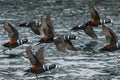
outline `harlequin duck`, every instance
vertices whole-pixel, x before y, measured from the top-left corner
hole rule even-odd
[[[54,28],[51,20],[49,15],[45,18],[47,19],[45,19],[41,22],[43,29],[43,31],[45,35],[45,37],[44,37],[38,41],[41,43],[49,43],[53,42],[54,32]]]
[[[42,21],[41,25],[42,24],[44,23],[44,27],[43,25],[44,29],[45,37],[39,40],[40,43],[49,43],[53,42],[54,38],[54,34],[55,36],[54,31],[54,27],[49,15],[46,17],[46,21],[43,21]],[[68,39],[70,40],[73,39],[71,40],[78,39],[78,37],[74,35],[64,35],[64,39]],[[45,25],[45,22],[47,23]]]
[[[42,47],[39,49],[38,50],[35,55],[33,53],[31,49],[31,46],[27,46],[29,47],[26,47],[26,53],[28,57],[28,58],[33,66],[29,69],[24,72],[28,72],[24,74],[31,73],[37,74],[36,75],[37,80],[38,80],[38,74],[40,74],[49,70],[53,69],[57,67],[57,65],[53,64],[49,65],[45,65],[44,56],[44,47]]]
[[[8,37],[9,36],[11,40],[9,42],[2,44],[2,46],[7,47],[10,49],[14,48],[25,43],[29,42],[29,40],[27,39],[19,40],[19,34],[18,30],[9,23],[5,23],[3,27],[4,27],[5,31],[9,32],[8,33]]]
[[[100,51],[114,51],[120,49],[120,43],[118,42],[118,38],[116,34],[109,28],[105,25],[103,23],[102,27],[103,33],[105,36],[108,43],[105,47],[101,48]]]
[[[54,38],[54,42],[56,46],[56,48],[59,50],[57,51],[66,52],[67,49],[70,50],[76,51],[78,49],[75,48],[70,40],[73,40],[77,38],[76,36],[70,36],[72,37],[68,36],[70,37],[64,35],[56,34]]]
[[[23,27],[30,27],[33,32],[38,35],[45,34],[43,30],[44,30],[45,27],[43,26],[46,26],[45,18],[42,16],[41,17],[41,22],[36,21],[38,20],[31,21],[33,22],[28,22],[28,21],[23,23],[18,26]]]
[[[99,14],[96,8],[93,4],[94,3],[90,3],[89,6],[89,10],[91,14],[92,20],[88,21],[88,22],[81,25],[78,25],[72,28],[71,30],[76,31],[80,30],[84,30],[85,33],[89,36],[94,39],[98,39],[98,38],[94,31],[92,27],[95,26],[93,27],[100,25],[104,23],[111,23],[112,21],[112,19],[100,19]]]

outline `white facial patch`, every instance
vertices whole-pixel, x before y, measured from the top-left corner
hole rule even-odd
[[[100,19],[100,22],[101,24],[105,24],[106,20],[104,19]]]
[[[43,69],[45,70],[49,70],[49,66],[45,65],[43,65]]]
[[[70,36],[68,35],[69,36],[65,35],[64,34],[64,38],[65,40],[69,40]]]
[[[113,22],[113,19],[110,19],[111,22]]]
[[[116,43],[116,47],[119,48],[120,48],[120,44],[118,43]]]
[[[17,40],[17,42],[19,45],[23,43],[21,43],[22,41],[21,40]]]
[[[81,27],[81,25],[78,25],[78,27]]]
[[[40,27],[41,23],[41,22],[39,22],[38,24]]]
[[[26,26],[29,24],[27,21]]]
[[[54,38],[54,40],[58,38],[56,35]]]

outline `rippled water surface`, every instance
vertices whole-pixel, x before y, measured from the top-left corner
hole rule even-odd
[[[58,68],[49,71],[41,74],[39,75],[39,79],[42,80],[120,80],[120,50],[119,50],[112,52],[102,52],[104,53],[99,52],[99,49],[105,45],[106,41],[103,35],[102,34],[101,26],[94,28],[99,37],[99,39],[97,40],[93,40],[82,31],[76,32],[72,32],[68,30],[71,28],[79,24],[86,22],[91,19],[88,7],[88,5],[90,1],[88,0],[0,0],[0,45],[10,40],[9,39],[6,33],[3,28],[3,24],[4,22],[8,22],[12,24],[13,26],[17,28],[20,34],[20,38],[26,38],[24,37],[30,38],[33,43],[31,44],[26,44],[18,47],[12,50],[8,50],[3,53],[2,50],[6,49],[4,48],[6,47],[0,46],[0,80],[35,80],[36,78],[34,74],[32,74],[24,75],[24,70],[25,70],[31,67],[31,65],[28,59],[26,58],[25,49],[26,46],[31,45],[33,48],[34,53],[39,47],[44,46],[45,46],[45,56],[46,64],[52,64],[54,63],[58,65]],[[56,49],[54,44],[53,43],[49,44],[44,44],[37,46],[35,46],[36,41],[40,39],[42,37],[36,35],[28,28],[22,28],[18,27],[19,24],[27,20],[29,21],[36,20],[40,20],[41,15],[42,16],[47,16],[45,15],[50,15],[54,25],[56,34],[57,33],[64,34],[74,34],[79,36],[81,40],[72,41],[72,42],[76,48],[77,47],[79,50],[75,52],[73,51],[68,51],[65,53],[60,52]],[[101,18],[112,18],[115,22],[111,24],[107,24],[118,36],[119,38],[120,32],[120,0],[94,0],[93,2],[97,8]]]

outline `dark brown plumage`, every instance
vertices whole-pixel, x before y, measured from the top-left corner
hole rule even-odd
[[[6,31],[8,32],[8,36],[10,39],[10,41],[6,43],[2,44],[2,46],[10,48],[10,49],[18,46],[19,44],[17,41],[18,38],[19,40],[19,34],[17,29],[10,24],[9,23],[5,23],[3,27],[5,30]]]
[[[109,28],[103,24],[102,27],[103,33],[105,36],[108,43],[106,46],[99,50],[102,51],[114,51],[118,49],[117,47],[118,39],[117,35]]]
[[[49,14],[46,18],[46,19],[43,20],[41,24],[43,25],[43,30],[45,34],[45,37],[44,37],[38,41],[41,43],[49,43],[53,42],[54,32],[54,28],[51,20]]]
[[[73,45],[70,40],[65,40],[63,36],[64,35],[61,35],[57,34],[57,36],[56,34],[54,38],[54,42],[56,46],[56,47],[58,50],[59,51],[66,52],[67,49],[70,50],[76,51],[77,50]]]
[[[57,67],[55,66],[57,65],[53,64],[48,66],[49,65],[45,65],[45,63],[44,59],[45,61],[44,56],[44,47],[42,47],[39,49],[38,50],[35,55],[34,53],[33,55],[32,49],[31,51],[31,46],[27,46],[29,47],[26,47],[26,53],[28,57],[28,58],[33,66],[24,72],[28,72],[26,74],[28,73],[32,73],[36,74],[36,78],[38,79],[37,73],[38,74],[40,74],[46,71],[50,70]]]
[[[96,8],[93,4],[94,3],[90,3],[89,5],[89,9],[91,16],[92,20],[88,21],[88,22],[81,25],[76,26],[71,29],[71,30],[76,31],[80,30],[84,30],[85,33],[89,36],[94,39],[98,39],[98,38],[93,29],[92,30],[92,26],[97,26],[102,23],[100,23],[100,18],[98,12]]]

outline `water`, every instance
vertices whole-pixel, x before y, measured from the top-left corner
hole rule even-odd
[[[3,53],[2,50],[5,49],[3,46],[0,46],[1,50],[0,51],[0,80],[35,80],[36,78],[34,74],[32,74],[24,75],[24,71],[29,68],[31,67],[31,65],[28,59],[26,58],[25,49],[26,46],[31,45],[33,48],[34,53],[39,47],[44,46],[45,46],[45,59],[47,64],[52,64],[54,63],[58,65],[58,68],[52,70],[41,74],[39,75],[39,79],[42,80],[95,80],[120,80],[120,53],[119,55],[120,50],[119,50],[112,52],[108,52],[100,53],[99,50],[102,46],[103,47],[106,42],[105,38],[102,34],[101,26],[97,27],[99,28],[94,28],[99,37],[100,38],[96,41],[87,36],[83,31],[79,31],[79,34],[74,32],[70,32],[69,29],[79,24],[86,22],[91,19],[88,8],[89,0],[74,0],[76,1],[70,0],[24,0],[0,0],[0,45],[1,45],[9,40],[7,36],[7,34],[2,27],[4,22],[8,22],[10,23],[18,29],[20,34],[20,38],[26,38],[24,37],[30,38],[33,42],[33,44],[28,44],[21,46],[18,47],[10,51],[8,49],[7,51]],[[34,43],[42,37],[36,35],[28,28],[22,28],[18,27],[19,24],[27,20],[29,21],[36,20],[40,20],[40,17],[43,16],[49,15],[50,13],[55,28],[55,32],[63,34],[75,34],[79,36],[81,40],[72,41],[75,47],[79,48],[79,51],[73,52],[75,51],[68,51],[65,53],[60,52],[56,49],[54,44],[43,44],[39,46],[35,46]],[[98,1],[94,1],[94,3],[98,10],[101,18],[111,18],[114,20],[114,24],[107,24],[118,36],[119,38],[120,30],[119,32],[120,22],[120,4],[119,6],[120,1],[118,0],[96,0]]]

